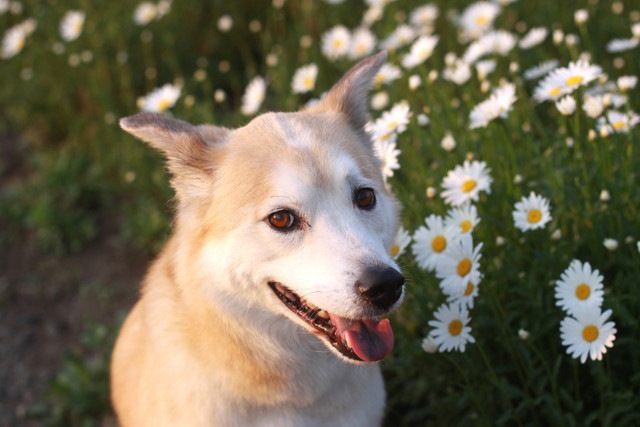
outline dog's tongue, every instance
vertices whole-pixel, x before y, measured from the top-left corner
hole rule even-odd
[[[364,361],[371,362],[382,360],[392,351],[394,340],[393,332],[388,319],[379,320],[360,320],[356,321],[346,319],[336,316],[330,314],[331,320],[337,329],[337,332],[344,341],[347,342],[357,356]]]

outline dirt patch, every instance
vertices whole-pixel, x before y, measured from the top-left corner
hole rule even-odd
[[[49,383],[60,370],[66,352],[77,346],[84,326],[93,321],[113,326],[121,315],[130,308],[137,297],[140,281],[149,263],[149,257],[129,245],[116,235],[108,234],[90,244],[79,253],[66,256],[56,256],[40,252],[28,237],[16,234],[0,238],[0,426],[38,426],[43,422],[27,418],[28,409],[45,401]],[[0,224],[0,228],[6,229],[7,224]],[[106,355],[112,348],[104,348]]]

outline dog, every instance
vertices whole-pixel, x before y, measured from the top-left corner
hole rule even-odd
[[[193,125],[163,114],[141,113],[120,120],[121,128],[165,154],[177,199],[173,233],[144,278],[140,299],[126,318],[114,348],[111,366],[111,395],[121,427],[166,426],[374,426],[382,423],[386,395],[379,363],[392,351],[394,337],[387,315],[400,305],[405,296],[405,280],[389,252],[398,226],[399,204],[385,184],[364,125],[368,122],[367,93],[387,54],[382,52],[356,63],[318,102],[297,112],[260,114],[243,127],[234,130],[208,125]]]

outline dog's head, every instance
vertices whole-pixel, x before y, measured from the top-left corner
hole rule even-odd
[[[121,127],[161,150],[167,157],[179,203],[176,221],[180,271],[191,271],[188,278],[178,279],[197,289],[195,297],[237,312],[251,310],[248,316],[284,315],[322,339],[329,348],[348,361],[365,362],[381,360],[392,350],[393,334],[388,320],[381,318],[397,307],[403,298],[404,280],[389,252],[397,227],[397,202],[386,187],[369,139],[364,131],[367,115],[367,92],[386,55],[382,53],[359,62],[316,105],[294,113],[269,113],[259,116],[242,128],[231,130],[210,126],[194,126],[167,116],[142,113],[123,119]]]

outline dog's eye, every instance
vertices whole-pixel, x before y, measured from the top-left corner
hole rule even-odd
[[[287,231],[294,227],[296,223],[296,219],[295,215],[291,212],[287,210],[280,210],[269,215],[267,219],[268,223],[275,229],[279,231]]]
[[[361,188],[355,191],[354,200],[358,208],[365,210],[372,210],[376,203],[376,197],[373,189],[369,188]]]

